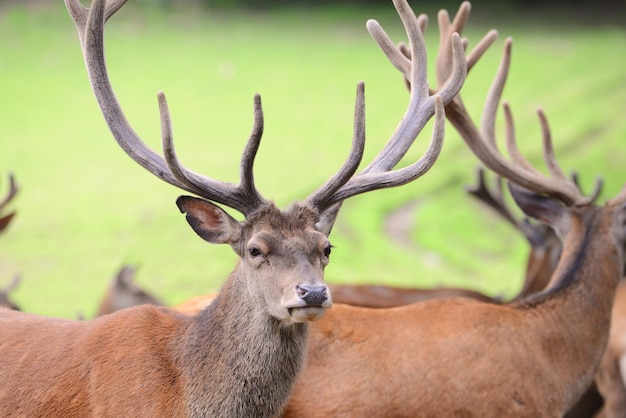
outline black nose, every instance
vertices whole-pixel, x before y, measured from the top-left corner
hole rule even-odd
[[[316,286],[298,285],[297,288],[298,296],[303,300],[304,300],[307,306],[320,306],[328,299],[326,286]]]

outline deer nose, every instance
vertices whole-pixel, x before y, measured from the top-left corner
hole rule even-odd
[[[319,286],[297,285],[297,291],[298,297],[303,300],[306,304],[306,306],[321,306],[328,298],[327,286]]]

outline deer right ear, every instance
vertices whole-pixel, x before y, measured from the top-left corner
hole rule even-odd
[[[323,233],[327,237],[329,236],[337,216],[342,205],[343,201],[342,201],[335,204],[323,211],[320,215],[320,220],[315,226],[318,231]]]
[[[235,219],[229,215],[221,208],[206,200],[189,196],[181,196],[177,199],[176,203],[180,211],[186,214],[186,219],[194,231],[207,242],[218,244],[232,244],[238,241],[241,236],[241,224]]]

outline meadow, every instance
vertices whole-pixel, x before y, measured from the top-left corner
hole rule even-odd
[[[393,7],[252,12],[157,9],[130,3],[107,23],[106,50],[110,78],[131,125],[155,149],[160,149],[160,130],[156,94],[159,89],[167,93],[179,157],[190,169],[223,181],[238,182],[240,155],[252,127],[252,95],[262,94],[266,128],[255,166],[257,188],[281,207],[307,196],[339,168],[350,148],[355,87],[359,80],[365,80],[367,117],[366,164],[386,142],[405,111],[408,95],[402,81],[368,34],[364,24],[369,17],[378,19],[394,40],[404,40],[404,33]],[[105,124],[89,86],[75,29],[61,1],[33,6],[1,6],[0,19],[0,194],[6,193],[8,172],[13,172],[21,189],[11,207],[19,213],[0,239],[0,287],[18,273],[23,280],[14,297],[25,311],[72,318],[79,312],[91,317],[112,275],[125,263],[139,265],[138,282],[170,304],[218,289],[238,259],[230,247],[207,244],[194,234],[173,202],[182,193],[139,167],[119,149]],[[432,170],[409,185],[354,197],[345,203],[330,239],[335,247],[325,276],[332,283],[382,283],[405,286],[463,286],[506,298],[515,295],[521,284],[528,245],[519,233],[465,193],[464,187],[474,183],[477,161],[449,124],[443,151]],[[612,196],[626,183],[626,124],[623,119],[626,102],[626,29],[614,25],[582,24],[563,16],[552,19],[514,13],[493,16],[475,5],[466,34],[472,46],[488,29],[497,28],[501,37],[470,74],[461,93],[472,114],[478,119],[487,89],[496,70],[505,36],[514,38],[512,69],[504,96],[512,104],[520,147],[533,163],[541,163],[540,132],[535,110],[540,105],[546,112],[552,128],[557,157],[565,170],[579,172],[584,190],[590,190],[597,176],[603,176],[605,185],[601,199]],[[416,12],[428,11],[430,19],[427,40],[432,65],[438,42],[435,10],[422,10],[413,2]],[[404,208],[411,208],[400,230],[404,241],[388,231],[389,216]],[[405,164],[419,157],[431,135],[428,126],[405,158]]]

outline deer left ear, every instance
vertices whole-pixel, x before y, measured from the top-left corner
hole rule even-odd
[[[329,236],[335,221],[343,202],[342,201],[335,204],[324,210],[320,215],[320,220],[316,223],[315,228],[326,236]]]
[[[241,224],[235,219],[229,215],[221,208],[206,200],[189,196],[181,196],[177,199],[176,203],[181,212],[186,214],[186,219],[194,231],[207,242],[218,244],[232,244],[237,242],[241,236]]]
[[[513,183],[507,181],[510,192],[516,203],[525,214],[550,226],[555,226],[562,217],[565,210],[565,206],[560,201],[535,193]]]

